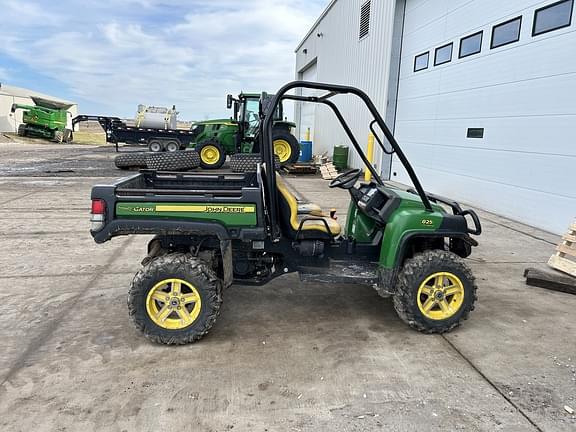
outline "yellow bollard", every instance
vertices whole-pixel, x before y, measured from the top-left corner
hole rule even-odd
[[[305,135],[305,141],[310,141],[311,133],[310,128],[307,128]]]
[[[373,160],[374,148],[374,135],[370,132],[368,136],[367,151],[367,158],[370,164],[372,164]],[[368,167],[365,171],[364,180],[367,183],[371,181],[372,174],[371,173]]]

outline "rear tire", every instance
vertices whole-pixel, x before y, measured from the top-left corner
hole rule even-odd
[[[207,334],[214,324],[219,313],[222,302],[222,285],[216,275],[206,263],[183,253],[172,253],[151,259],[135,276],[130,287],[128,299],[129,315],[137,329],[153,342],[172,345],[192,343]],[[184,301],[186,295],[199,299]],[[161,315],[163,307],[166,307],[165,317]],[[179,285],[175,294],[174,289],[175,282]]]
[[[200,158],[198,153],[194,150],[189,150],[185,151],[148,154],[146,162],[147,168],[162,171],[184,171],[197,168],[200,166]]]
[[[201,163],[200,166],[204,169],[217,169],[222,167],[225,162],[226,158],[226,153],[224,149],[221,144],[215,141],[206,141],[196,146],[196,150],[199,154]]]
[[[258,153],[238,153],[230,156],[230,165],[232,172],[237,173],[256,172],[256,167],[261,161],[262,156]],[[279,170],[281,166],[280,160],[276,154],[274,157],[275,162],[274,167],[275,171]]]
[[[147,153],[135,152],[133,153],[127,153],[121,154],[116,157],[114,161],[116,167],[120,169],[124,170],[132,168],[147,168]]]
[[[393,298],[394,307],[400,318],[411,327],[423,333],[445,333],[459,326],[462,320],[467,319],[477,299],[477,288],[474,277],[471,271],[461,258],[450,252],[439,250],[429,250],[407,259],[399,274],[395,294]]]
[[[175,152],[180,150],[180,144],[176,141],[170,141],[166,144],[166,148],[165,146],[167,152]]]
[[[160,141],[156,140],[153,140],[149,142],[149,151],[155,153],[157,153],[162,152],[163,148],[162,144]]]

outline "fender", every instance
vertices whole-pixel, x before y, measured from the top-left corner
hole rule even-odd
[[[400,268],[404,257],[405,257],[407,247],[411,240],[415,238],[455,238],[462,239],[466,243],[476,247],[479,244],[467,234],[465,233],[454,231],[437,231],[433,232],[429,231],[420,231],[418,232],[412,232],[405,235],[401,238],[395,261],[395,268]]]

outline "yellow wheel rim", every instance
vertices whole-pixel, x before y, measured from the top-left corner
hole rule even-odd
[[[146,301],[146,307],[148,315],[155,324],[165,329],[174,330],[184,329],[194,323],[201,311],[201,299],[199,293],[193,285],[181,279],[166,279],[159,282],[149,291]]]
[[[205,164],[209,164],[210,165],[215,164],[219,161],[221,154],[220,155],[220,151],[216,146],[210,145],[206,145],[208,146],[203,147],[200,154],[202,160]]]
[[[418,306],[421,313],[427,318],[433,320],[445,320],[455,315],[461,308],[464,298],[464,287],[462,281],[454,274],[447,272],[438,272],[429,276],[423,281],[418,290],[417,297]]]
[[[292,154],[292,150],[289,143],[285,140],[279,139],[274,141],[274,152],[278,157],[281,163],[283,163],[289,160]]]

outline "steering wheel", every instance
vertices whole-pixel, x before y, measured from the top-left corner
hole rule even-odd
[[[336,187],[344,189],[348,189],[352,188],[357,181],[363,171],[360,169],[351,169],[341,174],[330,182],[329,187],[332,188],[336,188]]]

